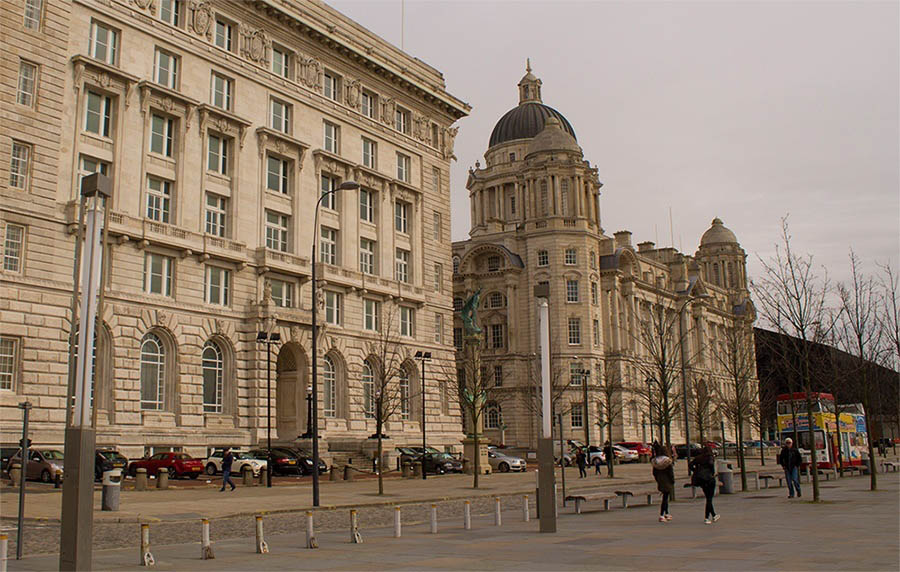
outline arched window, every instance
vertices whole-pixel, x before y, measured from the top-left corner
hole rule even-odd
[[[154,333],[149,333],[144,336],[141,346],[141,364],[140,368],[141,392],[141,410],[160,410],[164,409],[165,389],[165,349],[161,340]]]
[[[499,405],[492,405],[486,410],[485,427],[487,429],[498,429],[501,427],[502,419],[502,413]]]
[[[409,375],[406,370],[401,370],[398,378],[400,394],[400,407],[401,419],[406,420],[410,419],[410,384]]]
[[[322,361],[323,367],[323,371],[324,413],[325,417],[336,417],[337,413],[336,394],[336,372],[335,365],[331,357],[325,356]]]
[[[368,362],[363,362],[362,373],[361,377],[363,392],[363,405],[364,413],[366,418],[375,418],[374,374],[371,367]]]
[[[202,357],[203,392],[203,409],[205,413],[221,413],[223,409],[223,391],[224,365],[223,354],[218,345],[211,341],[207,341],[203,348]]]

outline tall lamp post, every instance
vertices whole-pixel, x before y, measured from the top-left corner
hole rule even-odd
[[[584,428],[585,446],[587,450],[587,455],[590,456],[590,433],[589,412],[588,389],[588,384],[590,380],[590,370],[581,369],[580,373],[582,385],[583,397],[583,422]]]
[[[317,365],[318,361],[317,346],[318,339],[317,332],[317,310],[318,306],[317,293],[317,271],[316,267],[318,239],[320,232],[318,223],[319,209],[323,199],[343,190],[352,190],[359,189],[360,185],[354,181],[345,181],[333,189],[321,193],[316,203],[314,214],[314,221],[311,254],[311,269],[312,275],[311,296],[312,372],[312,443],[313,465],[313,506],[317,508],[320,504],[319,483],[318,411],[318,396]]]
[[[267,483],[267,487],[272,487],[272,476],[274,465],[272,455],[271,430],[271,345],[280,341],[280,333],[276,332],[269,333],[264,331],[259,331],[257,337],[257,342],[266,344],[267,356],[267,396],[266,400],[267,432],[267,469],[266,473]]]
[[[423,480],[427,479],[424,460],[426,452],[426,401],[425,366],[426,362],[431,360],[431,352],[423,351],[416,351],[414,358],[421,361],[421,382],[422,404],[422,440],[423,452],[422,475]]]
[[[683,405],[685,420],[686,462],[689,475],[690,473],[691,451],[690,428],[686,371],[685,354],[684,347],[685,343],[683,329],[683,317],[685,309],[694,301],[704,298],[708,298],[709,294],[701,294],[694,296],[688,295],[678,312],[679,336],[679,341],[682,383],[683,399]]]

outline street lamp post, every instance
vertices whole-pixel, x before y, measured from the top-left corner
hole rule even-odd
[[[427,479],[424,461],[425,460],[426,448],[426,399],[425,366],[426,362],[431,360],[431,352],[425,351],[416,351],[414,358],[421,361],[421,378],[422,408],[422,440],[423,452],[422,475],[423,480]]]
[[[590,432],[589,413],[588,390],[588,385],[590,378],[590,370],[584,370],[583,368],[580,372],[582,385],[583,397],[583,419],[585,443],[588,455],[589,457],[590,445]]]
[[[267,483],[267,487],[272,487],[272,475],[274,466],[272,454],[271,433],[271,345],[280,341],[280,333],[276,332],[269,333],[264,331],[259,331],[257,337],[257,342],[266,344],[267,356],[267,396],[266,401],[267,429],[267,469],[266,473]]]
[[[679,337],[679,341],[682,383],[683,399],[683,405],[685,421],[685,438],[687,454],[686,455],[686,462],[688,469],[688,474],[690,474],[691,451],[690,428],[686,371],[684,344],[685,344],[683,329],[683,318],[684,312],[689,304],[698,299],[703,298],[709,298],[708,293],[695,296],[688,296],[683,303],[678,313]]]
[[[311,270],[312,274],[311,295],[312,373],[312,432],[313,476],[313,506],[318,507],[320,503],[319,484],[318,410],[318,394],[317,365],[318,361],[317,346],[318,339],[317,332],[317,310],[318,306],[317,293],[317,271],[316,267],[318,238],[320,234],[318,222],[319,210],[323,199],[330,196],[339,191],[359,189],[360,185],[354,181],[345,181],[333,189],[321,193],[315,207],[313,232],[311,252]]]
[[[301,439],[308,439],[312,437],[312,386],[307,384],[307,393],[306,397],[307,405],[307,422],[306,431],[303,435],[299,435]]]

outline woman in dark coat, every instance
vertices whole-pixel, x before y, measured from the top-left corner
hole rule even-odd
[[[653,475],[657,483],[658,490],[662,495],[662,501],[660,511],[659,522],[669,522],[673,517],[668,513],[669,500],[674,498],[674,494],[675,478],[672,458],[666,455],[665,448],[661,445],[655,443],[653,447],[653,457],[650,462],[653,468]]]
[[[711,524],[719,520],[719,516],[715,511],[713,507],[713,497],[715,493],[716,481],[715,458],[709,445],[705,445],[699,454],[692,459],[690,466],[692,473],[692,485],[698,486],[702,489],[706,499],[705,512],[705,524]]]

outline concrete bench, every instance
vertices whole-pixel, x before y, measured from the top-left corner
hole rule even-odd
[[[641,497],[646,496],[647,501],[647,505],[652,505],[652,498],[659,491],[651,490],[633,492],[631,491],[621,490],[619,491],[614,491],[615,495],[621,497],[623,508],[627,509],[629,497]]]
[[[832,468],[828,469],[819,469],[818,472],[819,475],[824,475],[827,482],[833,476],[837,480],[837,476],[836,469]]]
[[[768,489],[770,485],[770,481],[773,479],[778,479],[778,486],[781,487],[783,486],[784,477],[783,475],[761,474],[757,477],[765,483],[765,489]]]
[[[900,465],[896,462],[890,461],[882,461],[881,466],[882,464],[882,472],[886,472],[889,470],[892,472],[898,472],[898,465]]]
[[[609,510],[609,503],[610,499],[616,498],[616,495],[608,492],[595,492],[597,493],[574,494],[565,496],[565,501],[574,501],[576,514],[582,514],[582,505],[587,502],[599,501],[603,501],[604,505],[604,510]]]
[[[864,469],[860,466],[856,465],[851,465],[843,468],[843,471],[846,473],[856,474],[861,475],[863,470]]]

